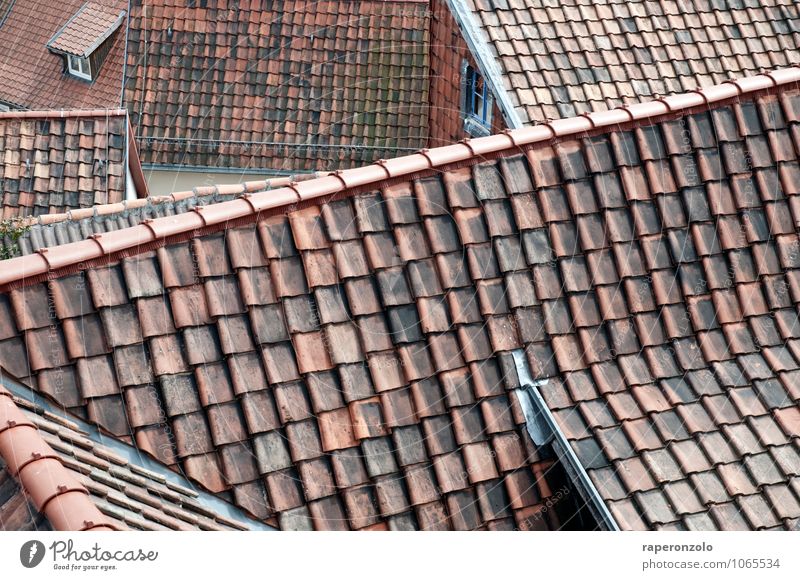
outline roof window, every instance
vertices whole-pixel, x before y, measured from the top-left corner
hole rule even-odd
[[[65,71],[74,77],[90,81],[95,79],[112,45],[111,39],[124,21],[125,11],[116,12],[97,2],[87,2],[78,10],[50,40],[46,46],[53,52],[62,55],[65,61]]]
[[[67,65],[67,69],[70,74],[88,80],[92,80],[90,60],[84,57],[72,55],[66,55]]]

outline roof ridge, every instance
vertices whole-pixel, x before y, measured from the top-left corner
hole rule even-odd
[[[0,120],[6,119],[23,118],[50,119],[61,118],[78,118],[104,116],[127,116],[127,110],[123,108],[102,108],[100,109],[55,109],[33,110],[19,110],[0,112]]]
[[[302,176],[277,177],[258,181],[247,182],[247,191],[243,191],[238,185],[199,186],[189,190],[174,192],[168,195],[150,196],[116,203],[102,204],[67,211],[62,213],[42,214],[38,216],[30,216],[19,219],[19,225],[23,227],[32,226],[46,226],[68,221],[75,222],[91,218],[106,217],[132,210],[169,203],[176,203],[190,199],[210,196],[239,195],[248,192],[252,193],[272,190],[289,185],[293,181],[303,180]],[[310,174],[317,178],[325,173]]]
[[[40,434],[39,428],[22,413],[9,390],[0,385],[0,454],[9,471],[18,481],[37,509],[44,514],[56,531],[106,531],[123,529],[100,511],[92,500],[88,490],[67,469],[58,455]]]
[[[761,74],[644,102],[552,121],[546,123],[455,143],[388,160],[383,159],[362,167],[335,171],[324,176],[301,182],[292,181],[284,187],[253,194],[253,181],[224,187],[225,192],[238,195],[237,199],[208,206],[199,206],[183,214],[147,220],[138,225],[102,234],[96,234],[85,240],[38,250],[34,253],[0,263],[0,290],[35,282],[40,279],[87,266],[90,261],[107,259],[117,253],[148,249],[164,243],[166,239],[200,234],[233,221],[246,220],[265,213],[296,209],[345,192],[380,186],[400,178],[409,179],[431,171],[437,171],[520,148],[555,142],[566,137],[577,137],[629,124],[641,124],[695,111],[699,108],[731,101],[746,95],[753,95],[779,87],[800,83],[800,67],[788,67]]]

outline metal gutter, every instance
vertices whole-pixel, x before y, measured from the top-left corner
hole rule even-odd
[[[196,500],[210,510],[249,528],[253,531],[276,531],[274,528],[250,517],[233,505],[219,498],[171,470],[161,463],[133,447],[104,434],[96,427],[73,415],[64,417],[74,423],[94,442],[107,448],[125,459],[131,464],[155,473],[177,486],[190,489],[197,494]],[[53,404],[27,387],[9,379],[4,375],[0,375],[0,384],[15,396],[25,400],[48,412],[58,416],[64,416],[63,410]]]
[[[589,507],[600,525],[608,530],[619,531],[619,526],[576,455],[565,435],[556,422],[554,417],[539,391],[539,386],[547,384],[548,380],[536,381],[531,376],[525,353],[521,348],[512,352],[519,381],[522,388],[515,392],[523,408],[529,433],[537,445],[552,441],[553,448],[561,460],[570,479]]]
[[[17,0],[11,0],[10,4],[9,4],[5,14],[0,15],[0,27],[2,27],[5,22],[10,14],[13,8],[16,1]]]
[[[0,119],[26,118],[47,119],[81,118],[92,117],[114,117],[127,115],[127,110],[122,108],[100,108],[96,109],[61,109],[33,110],[29,109],[0,112]]]
[[[509,129],[518,129],[524,126],[503,84],[503,76],[496,59],[488,47],[488,43],[474,15],[463,0],[445,0],[451,13],[455,19],[483,77],[488,83],[504,117]]]
[[[134,194],[132,197],[129,191],[126,199],[131,200],[139,198],[145,198],[149,196],[149,188],[144,173],[137,145],[133,135],[134,130],[131,122],[129,112],[125,110],[127,136],[126,137],[126,154],[128,175],[134,185]]]

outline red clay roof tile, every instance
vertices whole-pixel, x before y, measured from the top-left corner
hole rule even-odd
[[[296,252],[294,224],[285,217],[258,228],[281,303],[270,310],[254,308],[277,297],[246,282],[242,262],[224,279],[232,293],[229,301],[215,288],[206,288],[212,316],[240,316],[246,305],[254,307],[246,322],[263,348],[263,361],[246,340],[234,357],[245,357],[256,378],[252,387],[232,369],[231,384],[242,396],[242,421],[253,434],[284,428],[293,463],[265,480],[268,496],[281,513],[328,498],[323,484],[309,501],[291,488],[317,469],[324,484],[323,445],[331,437],[315,427],[328,413],[341,414],[361,444],[370,477],[385,478],[380,521],[393,528],[441,524],[440,512],[472,498],[479,505],[448,525],[471,528],[509,519],[492,502],[486,487],[499,476],[519,521],[538,511],[540,498],[519,499],[531,464],[542,470],[536,448],[524,437],[512,446],[513,424],[525,420],[514,396],[504,397],[503,374],[509,390],[517,386],[506,349],[524,346],[534,378],[551,378],[544,393],[558,424],[585,460],[597,468],[610,459],[627,491],[622,497],[609,486],[608,502],[630,501],[629,525],[675,526],[678,514],[666,510],[655,481],[690,481],[724,465],[744,466],[744,457],[768,453],[782,472],[793,470],[791,454],[773,446],[785,441],[776,412],[792,406],[790,378],[777,376],[795,368],[779,353],[756,354],[756,337],[763,349],[777,348],[792,332],[788,306],[779,306],[774,327],[760,323],[771,303],[766,290],[753,291],[764,261],[750,247],[775,242],[777,261],[770,269],[792,267],[791,235],[763,236],[757,216],[743,239],[733,230],[739,205],[752,211],[750,197],[709,183],[680,194],[660,194],[646,216],[638,191],[596,197],[601,205],[576,203],[576,189],[553,182],[542,196],[549,228],[538,232],[512,200],[514,227],[485,220],[487,227],[465,251],[455,221],[425,205],[409,205],[410,183],[392,189],[388,206],[369,205],[379,199],[355,193],[351,207],[360,231],[394,232],[371,237],[372,248],[358,236],[331,234],[325,208],[316,223],[335,244],[334,258],[346,291],[341,294],[333,277],[313,290],[319,312],[315,315],[307,285],[316,267]],[[441,184],[445,202],[466,217],[486,198],[499,206],[506,187],[488,162],[479,169],[470,168],[469,146],[452,146],[466,163],[453,178],[423,177]],[[396,483],[402,466],[423,463],[433,456],[433,473],[459,495],[442,503],[425,495],[411,513],[412,491]],[[643,157],[673,156],[667,139],[663,154],[658,146],[661,119],[654,116],[652,134],[619,142],[610,163],[639,163]],[[321,327],[340,361],[331,360],[335,373],[303,367],[302,335]],[[331,467],[338,486],[364,485],[367,476],[344,476],[344,462],[363,473],[365,466],[356,447],[331,452]],[[495,469],[477,469],[485,485],[470,480],[468,463],[478,461],[456,445],[491,452]],[[433,260],[425,248],[409,244],[394,255],[394,235],[396,228],[425,235]],[[125,283],[113,297],[127,305],[158,287],[148,276],[129,293]],[[167,371],[164,360],[195,367],[196,358],[168,351],[152,364],[157,375]],[[510,281],[533,265],[533,288],[511,296]],[[322,521],[348,504],[343,490],[319,512]],[[236,487],[261,482],[260,474],[248,482],[245,459],[240,473],[224,470]],[[730,432],[731,448],[709,453],[711,435]],[[552,169],[551,178],[573,171],[595,175],[594,160],[581,166]],[[724,393],[748,413],[741,423],[719,397]],[[768,482],[776,475],[751,459],[749,469]],[[746,323],[732,315],[720,319],[718,303],[733,312],[748,310]],[[438,303],[446,304],[451,318],[432,323]],[[408,429],[408,454],[391,449],[401,445],[400,429]],[[571,376],[581,371],[595,381],[591,389]],[[666,172],[689,170],[683,161],[663,165]],[[564,354],[559,342],[578,349],[580,361]],[[327,395],[321,384],[337,384],[342,395]],[[514,256],[517,243],[525,248],[525,268]],[[483,146],[507,147],[508,137],[501,136]],[[712,105],[733,110],[751,98],[746,93],[736,104]],[[731,504],[731,495],[723,490],[715,505]],[[640,458],[658,452],[657,469]],[[108,336],[107,307],[97,304]],[[203,474],[214,486],[227,485],[217,476]],[[527,173],[527,160],[507,153]],[[368,351],[369,369],[361,363],[360,349]],[[619,178],[618,166],[603,167],[603,171]],[[279,408],[273,412],[268,393],[274,393]],[[416,440],[410,430],[421,424],[423,433]],[[597,182],[581,185],[597,195]],[[585,218],[584,234],[573,212]],[[238,294],[235,312],[224,313]],[[113,402],[91,403],[88,412]],[[362,182],[368,179],[367,170],[354,174]],[[204,346],[219,359],[213,341]],[[315,461],[301,474],[299,463]],[[346,323],[350,312],[359,331]],[[217,326],[244,320],[230,317]],[[473,383],[462,380],[468,367]],[[729,486],[736,481],[722,468]],[[286,311],[286,324],[274,322]]]
[[[112,2],[103,7],[91,2],[85,8],[82,2],[71,0],[57,8],[40,2],[30,1],[17,3],[4,22],[0,36],[6,45],[14,47],[14,58],[0,68],[1,100],[30,109],[56,109],[109,107],[120,106],[125,33],[112,33],[106,45],[109,52],[99,74],[91,84],[64,74],[63,57],[48,50],[51,37],[61,32],[60,40],[54,39],[53,48],[68,52],[88,48],[88,36],[79,40],[70,25],[77,26],[88,16],[87,22],[99,23],[107,17],[113,20],[126,8],[124,2]],[[31,18],[36,18],[39,25],[33,33],[28,29]]]

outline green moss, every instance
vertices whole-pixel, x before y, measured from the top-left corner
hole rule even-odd
[[[13,219],[0,220],[0,240],[6,241],[0,248],[0,260],[4,260],[12,258],[20,254],[18,240],[32,228],[29,224],[24,224],[24,218],[11,218]]]

